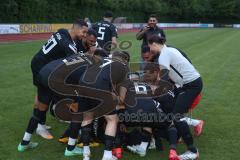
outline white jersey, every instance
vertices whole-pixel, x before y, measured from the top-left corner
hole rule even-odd
[[[161,51],[158,61],[159,64],[161,69],[168,69],[169,71],[169,76],[172,81],[175,82],[176,85],[181,87],[185,84],[189,83],[195,80],[200,77],[200,74],[199,73],[191,63],[175,48],[169,47],[168,48],[165,44]]]

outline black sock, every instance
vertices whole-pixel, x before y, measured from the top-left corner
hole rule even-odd
[[[92,124],[88,124],[90,125],[87,125],[83,127],[82,126],[81,133],[81,142],[82,142],[84,146],[89,146],[89,144],[92,138]]]
[[[38,123],[45,124],[46,118],[46,112],[48,111],[42,111],[36,108],[34,108],[33,115],[34,118],[38,120]]]
[[[114,142],[114,148],[120,148],[122,146],[121,139],[121,135],[119,134],[117,134]]]
[[[121,125],[124,125],[120,123],[119,122],[117,129],[117,131],[114,143],[114,148],[119,148],[123,146],[124,144],[124,137],[125,133],[120,129]]]
[[[31,142],[30,141],[26,141],[22,140],[21,143],[21,145],[27,145]]]
[[[153,135],[155,139],[156,150],[157,149],[159,151],[163,151],[164,149],[162,142],[162,138],[165,139],[167,139],[168,141],[169,136],[168,138],[168,133],[166,128],[165,127],[163,128],[157,128],[153,129]]]
[[[105,135],[104,143],[105,145],[105,150],[111,151],[113,148],[114,143],[115,139],[115,137],[107,135]]]
[[[168,128],[168,136],[170,147],[170,149],[172,149],[176,150],[177,146],[177,138],[178,140],[177,129],[176,128],[172,126],[173,127]]]
[[[81,124],[82,123],[78,123],[72,122],[71,121],[70,126],[69,138],[76,139],[78,138],[79,128],[80,130]],[[69,145],[68,143],[67,150],[72,151],[75,147],[76,143],[73,145]]]
[[[174,122],[175,126],[176,126],[177,130],[182,137],[189,150],[195,153],[197,152],[197,150],[193,143],[193,138],[188,124],[184,121],[176,121],[178,122]]]
[[[149,132],[145,130],[142,130],[142,142],[145,142],[150,143],[151,142],[152,134]]]
[[[40,111],[42,112],[42,116],[39,122],[41,125],[45,125],[46,121],[46,112],[48,111]]]
[[[70,125],[69,137],[74,138],[72,139],[77,139],[78,138],[79,130],[81,126],[81,123],[79,123],[71,122]]]
[[[68,137],[70,136],[70,131],[71,133],[70,125],[65,131],[63,135],[62,134],[61,138]]]
[[[193,145],[189,145],[188,148],[188,150],[194,153],[197,153],[197,148]]]
[[[39,122],[39,117],[38,119],[39,111],[39,110],[35,108],[34,107],[33,114],[33,115],[29,121],[26,131],[27,132],[30,134],[34,134],[33,133],[36,129]],[[30,144],[28,143],[31,141],[26,141],[22,140],[21,144],[24,145]]]
[[[67,145],[67,149],[68,151],[72,151],[75,147],[75,145]]]
[[[35,131],[39,122],[42,118],[43,117],[45,116],[43,115],[47,113],[45,111],[45,113],[43,112],[38,109],[34,108],[33,113],[33,115],[30,120],[26,131],[31,134]]]
[[[26,131],[27,132],[31,134],[33,134],[33,133],[36,129],[39,121],[35,118],[33,117],[31,117],[31,119],[29,121]]]

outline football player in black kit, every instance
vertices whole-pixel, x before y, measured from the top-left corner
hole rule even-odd
[[[93,54],[97,55],[96,54],[102,57],[107,57],[108,55],[107,51],[106,51],[100,47],[97,41],[97,32],[94,30],[90,28],[87,33],[86,37],[78,41],[77,42],[77,46],[78,52],[83,53],[88,52],[89,54]]]
[[[107,54],[103,49],[99,48],[98,44],[97,43],[97,34],[95,30],[91,29],[89,29],[87,33],[86,38],[84,38],[81,40],[77,42],[78,50],[80,53],[84,53],[89,52],[87,53],[94,55],[92,54],[97,55],[101,57],[106,57],[107,55]],[[67,143],[70,131],[70,127],[68,127],[66,131],[64,133],[59,139],[59,142],[63,143]],[[98,143],[91,143],[90,146],[97,146],[100,144]],[[78,145],[81,146],[82,144],[82,143]],[[97,123],[97,120],[94,122]],[[53,110],[51,111],[54,111],[54,109],[52,108]]]
[[[127,146],[128,150],[129,150],[141,156],[142,157],[146,155],[147,149],[152,137],[152,128],[156,129],[160,127],[162,129],[168,127],[170,123],[167,120],[167,114],[169,109],[169,105],[171,102],[167,100],[167,102],[161,104],[153,99],[155,97],[162,97],[169,93],[166,91],[170,91],[173,89],[173,85],[169,83],[165,82],[161,82],[161,87],[153,83],[157,80],[154,78],[159,76],[153,75],[155,71],[155,65],[148,64],[145,71],[149,70],[153,71],[150,76],[148,75],[144,75],[144,82],[139,81],[139,77],[133,81],[129,81],[128,85],[123,85],[122,87],[123,93],[120,99],[124,99],[125,105],[125,110],[119,114],[120,119],[125,125],[130,126],[137,126],[144,127],[141,134],[140,138],[139,145]],[[170,145],[172,144],[172,140],[170,130],[165,129],[169,138]],[[162,91],[155,94],[155,90],[157,89]],[[158,70],[158,64],[157,67]]]
[[[111,47],[117,45],[117,38],[118,36],[116,27],[111,23],[113,18],[113,16],[112,12],[108,11],[104,14],[103,20],[99,22],[98,22],[91,27],[96,31],[98,35],[97,36],[97,41],[100,47],[108,51],[109,52],[111,51]]]
[[[84,80],[82,78],[81,83],[84,85],[92,87],[98,89],[119,94],[116,90],[117,86],[124,80],[125,80],[128,70],[129,55],[127,52],[121,51],[116,51],[112,53],[112,58],[104,58],[103,63],[100,67],[101,69],[99,75],[94,83],[90,84]],[[105,131],[104,140],[105,147],[104,152],[102,159],[103,160],[113,160],[117,159],[116,157],[112,155],[112,151],[116,133],[118,121],[117,113],[114,109],[113,111],[108,113],[104,115],[104,119],[105,118],[107,123]],[[92,132],[92,128],[91,126],[92,120],[89,120],[87,115],[87,119],[85,122],[85,118],[82,124],[82,130],[81,139],[83,143],[83,152],[84,160],[89,160],[90,158],[90,150],[89,145],[91,138]],[[84,108],[85,107],[95,107],[100,102],[97,102],[92,99],[81,98],[79,101],[79,106]]]
[[[87,52],[90,53],[94,53],[96,49],[99,46],[97,42],[97,32],[95,30],[91,29],[89,29],[85,38],[82,39],[77,41],[77,46],[78,52],[83,53]]]
[[[73,100],[79,104],[80,113],[83,110],[87,112],[95,104],[95,106],[100,102],[90,98],[83,98],[88,97],[99,98],[99,91],[103,91],[101,98],[107,93],[110,98],[116,97],[114,93],[115,87],[117,84],[124,80],[128,71],[128,67],[127,64],[129,60],[129,53],[116,51],[112,53],[112,58],[102,59],[100,58],[94,59],[100,63],[96,63],[90,57],[96,57],[86,53],[73,55],[64,59],[59,59],[51,62],[44,66],[39,73],[39,84],[50,92],[48,92],[49,99],[53,99],[55,102],[65,97],[65,93],[59,94],[59,91],[56,91],[65,85],[65,80],[63,80],[63,83],[59,85],[59,81],[58,74],[54,80],[55,72],[60,71],[59,74],[65,74],[65,70],[59,67],[71,67],[73,64],[80,68],[73,68],[73,70],[67,70],[66,84],[78,84],[81,86],[86,86],[86,88],[92,88],[92,92],[87,91],[90,96],[85,94],[87,90],[78,90],[79,95],[74,95],[79,97]],[[79,128],[81,125],[80,120],[71,120],[70,131],[71,129],[67,147],[64,154],[66,156],[71,156],[84,154],[85,158],[89,158],[89,142],[88,136],[92,128],[88,124],[89,120],[88,118],[86,122],[85,118],[82,124],[82,140],[84,144],[84,152],[79,148],[75,146],[77,139]],[[109,112],[105,107],[110,107],[107,105],[99,110],[105,110],[107,123],[105,140],[105,149],[103,159],[108,159],[113,158],[111,153],[114,137],[116,132],[114,128],[117,124],[118,119],[116,114],[113,110],[115,109],[114,105]],[[54,84],[55,82],[59,86],[54,89],[50,84]],[[110,101],[109,97],[102,102],[107,103]],[[31,146],[27,145],[28,146],[24,149],[33,148],[37,145]],[[31,142],[28,144],[36,144]],[[74,102],[71,106],[74,106]],[[19,145],[22,147],[22,144]],[[84,69],[89,68],[86,70]]]
[[[71,29],[69,30],[64,29],[60,29],[50,37],[48,41],[32,59],[31,64],[32,73],[33,77],[33,83],[37,88],[37,95],[36,95],[32,117],[31,117],[21,143],[18,146],[18,151],[21,152],[31,148],[35,148],[39,143],[30,142],[33,133],[39,125],[37,124],[42,124],[41,128],[42,132],[40,133],[44,138],[51,139],[53,138],[51,134],[47,131],[45,125],[46,117],[46,113],[48,109],[49,104],[51,100],[49,89],[43,86],[39,82],[39,73],[42,68],[48,63],[57,59],[64,58],[70,55],[77,53],[77,49],[75,41],[82,38],[86,36],[88,28],[87,24],[82,20],[78,20],[74,22],[74,23]]]

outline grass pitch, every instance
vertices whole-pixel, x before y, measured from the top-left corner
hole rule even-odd
[[[240,137],[240,129],[239,125],[240,119],[240,99],[240,86],[239,82],[240,76],[240,30],[234,29],[178,29],[174,30],[166,30],[168,44],[173,45],[185,51],[201,74],[204,82],[204,88],[202,101],[194,112],[193,117],[205,120],[206,124],[202,136],[195,140],[200,152],[200,156],[202,160],[226,160],[239,159]],[[37,149],[21,153],[17,152],[17,146],[21,139],[29,119],[32,113],[32,107],[35,89],[32,84],[32,80],[30,68],[31,57],[36,53],[44,42],[42,41],[37,41],[33,42],[25,42],[4,44],[0,44],[0,160],[67,160],[65,159],[78,160],[82,157],[77,157],[65,158],[63,155],[65,145],[57,143],[57,139],[65,128],[66,124],[60,123],[49,115],[46,123],[53,127],[52,132],[55,137],[53,140],[44,140],[34,134],[33,141],[41,142]],[[165,142],[165,152],[149,151],[145,158],[141,158],[125,151],[123,160],[152,160],[167,159],[167,145]],[[119,40],[131,40],[134,44],[129,50],[131,54],[132,61],[138,61],[140,53],[140,42],[135,39],[135,33],[126,33],[120,35]],[[103,147],[92,149],[92,160],[101,160]],[[177,152],[182,153],[185,148],[183,144],[180,144]]]

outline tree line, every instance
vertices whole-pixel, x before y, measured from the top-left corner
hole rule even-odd
[[[74,19],[88,17],[93,21],[98,21],[106,10],[112,10],[115,18],[120,16],[127,17],[127,22],[145,22],[150,14],[156,14],[160,22],[203,22],[226,23],[240,23],[240,0],[164,0],[4,0],[0,2],[0,23],[71,23]]]

